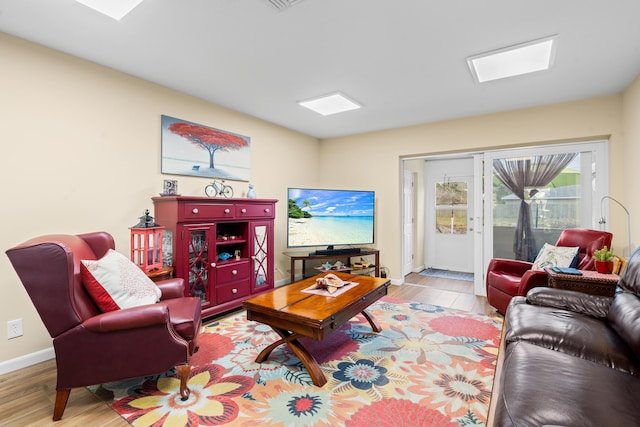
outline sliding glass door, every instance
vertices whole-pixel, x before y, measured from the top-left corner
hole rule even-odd
[[[543,147],[532,149],[511,150],[486,153],[485,160],[485,222],[488,226],[485,235],[485,261],[495,257],[532,261],[545,243],[554,244],[563,229],[575,227],[598,228],[596,202],[605,194],[607,169],[606,141]]]

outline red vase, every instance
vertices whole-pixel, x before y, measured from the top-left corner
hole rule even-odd
[[[595,267],[597,272],[605,274],[611,274],[613,270],[613,265],[614,265],[613,261],[601,261],[595,260]]]

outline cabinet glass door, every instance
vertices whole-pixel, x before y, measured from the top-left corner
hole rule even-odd
[[[210,235],[214,235],[214,231],[212,227],[204,229],[188,229],[186,244],[187,244],[189,257],[188,262],[188,284],[188,295],[199,298],[203,304],[211,301],[209,294],[209,279],[210,271],[209,266],[211,257],[215,257],[215,253],[211,252]]]
[[[269,224],[255,224],[253,227],[253,251],[252,255],[253,263],[253,285],[254,289],[270,285],[271,282],[269,260],[269,253],[271,243],[269,239]]]

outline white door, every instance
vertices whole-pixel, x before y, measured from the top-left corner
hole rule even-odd
[[[414,251],[414,200],[415,196],[414,191],[414,180],[413,173],[409,171],[404,171],[403,188],[403,272],[403,276],[411,273],[413,269]]]
[[[474,272],[474,161],[472,157],[461,159],[437,160],[426,160],[425,165],[426,188],[425,211],[425,267],[464,272]]]

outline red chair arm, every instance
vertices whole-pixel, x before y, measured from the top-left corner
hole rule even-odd
[[[524,275],[527,271],[531,270],[533,264],[529,262],[525,261],[507,259],[497,258],[493,258],[489,263],[487,271],[498,271],[505,272],[517,275]]]
[[[184,279],[180,278],[174,278],[156,282],[156,284],[160,289],[162,293],[161,300],[164,300],[176,298],[180,298],[185,296],[184,291]]]
[[[524,274],[522,278],[520,287],[519,287],[517,295],[522,296],[527,296],[528,291],[536,287],[548,287],[548,277],[547,273],[543,270],[530,270]]]
[[[99,333],[104,333],[148,327],[154,325],[170,323],[168,307],[164,304],[158,303],[103,313],[88,319],[83,324],[84,327],[92,332]]]

